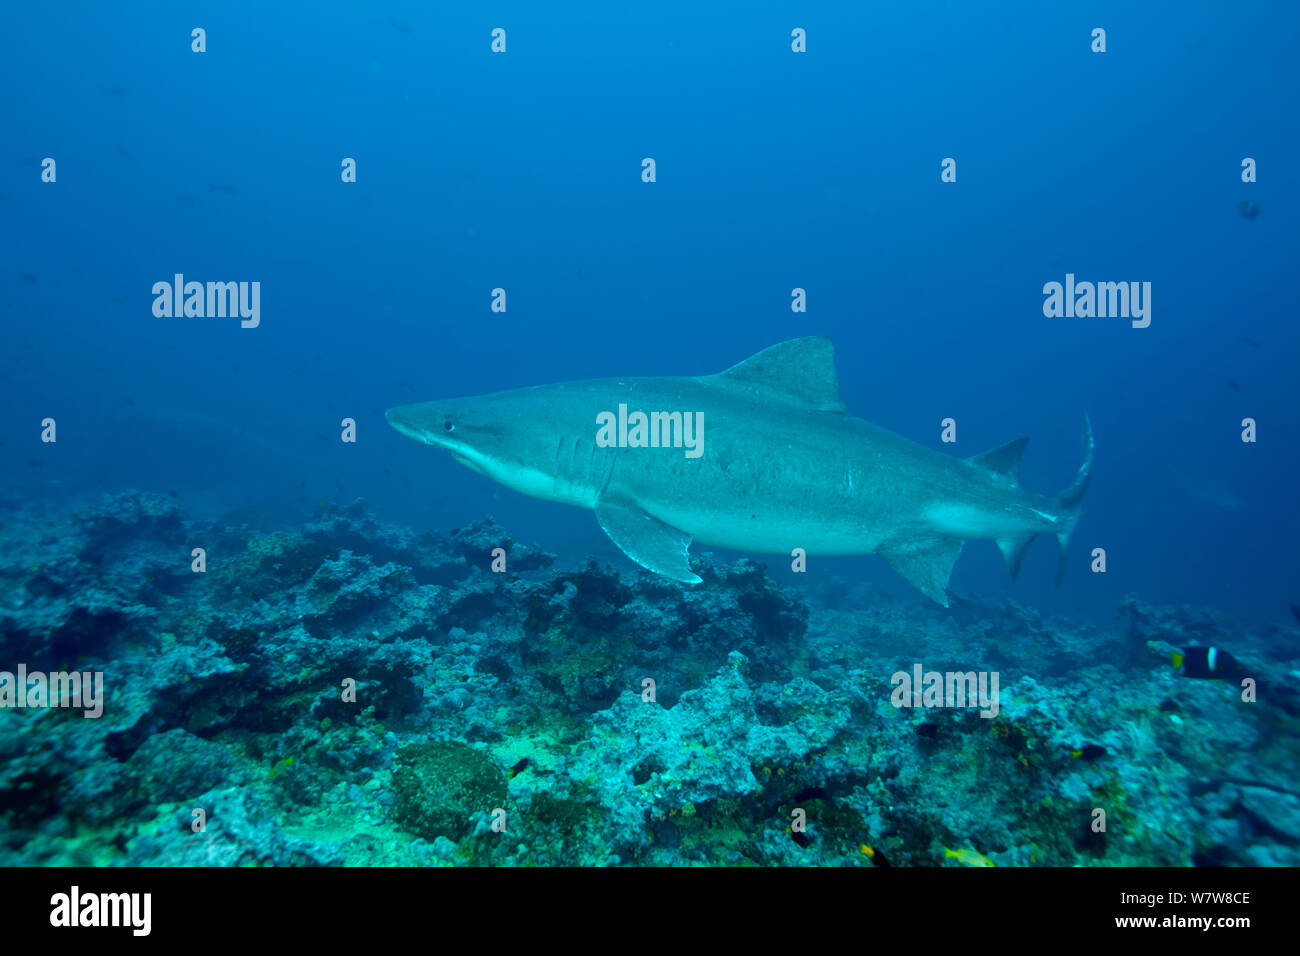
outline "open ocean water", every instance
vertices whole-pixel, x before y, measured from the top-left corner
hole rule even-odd
[[[9,4],[0,14],[3,353],[0,374],[0,863],[28,866],[248,865],[1277,866],[1300,864],[1300,510],[1296,502],[1300,263],[1296,176],[1300,7],[1281,3],[1034,4],[476,5]],[[681,412],[650,448],[626,412]]]

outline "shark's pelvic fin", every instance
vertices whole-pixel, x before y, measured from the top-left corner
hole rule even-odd
[[[968,458],[968,462],[987,471],[1010,488],[1019,488],[1021,460],[1029,438],[1020,438],[988,451]],[[1035,531],[998,539],[996,543],[1003,556],[1012,579],[1017,577],[1027,548],[1037,535]]]
[[[967,459],[969,463],[983,468],[1009,483],[1011,487],[1019,487],[1019,479],[1022,455],[1029,439],[1020,438],[984,453],[973,456]]]
[[[653,517],[633,503],[614,498],[603,497],[595,507],[596,517],[601,527],[616,545],[635,562],[651,571],[688,584],[700,583],[702,579],[691,570],[689,564],[689,548],[692,536]]]
[[[843,413],[847,411],[840,398],[834,363],[834,345],[828,337],[811,336],[786,341],[767,348],[721,373],[715,377],[757,386],[820,410]]]
[[[1012,537],[997,539],[996,543],[1003,556],[1011,577],[1015,579],[1018,575],[1026,551],[1029,545],[1037,536],[1037,532],[1028,532],[1021,535]]]
[[[946,590],[950,575],[964,544],[962,540],[954,538],[939,538],[929,540],[923,545],[896,551],[881,551],[882,555],[892,568],[928,597],[945,607],[949,606]]]

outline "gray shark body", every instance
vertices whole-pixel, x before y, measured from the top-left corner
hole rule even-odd
[[[832,343],[815,336],[778,344],[719,374],[695,377],[601,379],[533,387],[467,398],[402,406],[387,411],[388,422],[405,435],[449,451],[457,460],[524,494],[592,509],[604,531],[634,562],[686,584],[702,580],[690,569],[688,549],[692,541],[736,550],[789,555],[800,548],[809,556],[878,553],[927,596],[946,606],[948,577],[966,539],[995,539],[1015,576],[1027,544],[1042,531],[1056,535],[1063,554],[1091,471],[1092,437],[1087,430],[1085,459],[1073,484],[1059,497],[1038,495],[1018,487],[1019,460],[1027,438],[966,460],[941,454],[847,414],[839,398]],[[681,422],[698,422],[700,433],[675,442],[667,417],[658,418],[650,446],[609,445],[613,429],[600,430],[620,410],[681,414]]]

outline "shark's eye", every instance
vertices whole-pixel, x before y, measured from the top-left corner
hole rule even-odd
[[[452,421],[448,420],[443,422],[443,426],[444,430],[449,433],[455,431],[455,425]]]

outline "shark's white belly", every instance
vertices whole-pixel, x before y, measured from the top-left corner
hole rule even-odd
[[[1059,523],[1059,518],[1045,511],[1029,508],[1019,508],[1009,504],[998,507],[955,501],[939,501],[925,507],[922,512],[923,519],[937,532],[945,536],[963,539],[999,539],[1016,532],[1045,530]]]
[[[1022,530],[1042,530],[1059,520],[1053,515],[1004,505],[945,500],[903,502],[875,500],[837,509],[810,507],[805,510],[765,513],[742,508],[690,506],[643,502],[645,509],[659,519],[692,535],[701,544],[766,554],[787,554],[800,547],[810,554],[845,555],[876,553],[883,543],[901,538],[998,539]]]
[[[860,522],[847,515],[836,517],[811,512],[800,514],[770,515],[764,516],[754,512],[673,506],[645,502],[647,511],[660,520],[689,534],[700,544],[765,554],[788,554],[797,547],[807,552],[826,555],[864,554],[874,552],[881,541],[880,535],[865,529]]]

